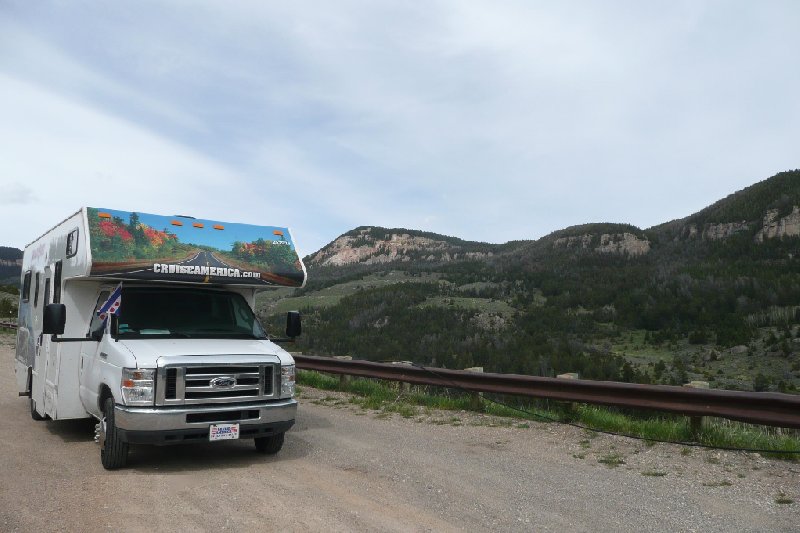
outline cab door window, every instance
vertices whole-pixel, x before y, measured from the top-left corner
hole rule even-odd
[[[88,334],[90,336],[92,332],[102,329],[103,325],[103,320],[98,316],[97,312],[104,303],[106,302],[110,295],[111,291],[108,290],[101,291],[94,309],[92,315]]]

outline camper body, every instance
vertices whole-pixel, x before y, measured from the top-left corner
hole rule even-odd
[[[103,464],[107,469],[125,466],[129,444],[164,444],[254,437],[258,452],[275,453],[281,448],[284,432],[293,426],[297,405],[294,395],[294,362],[290,354],[267,337],[253,312],[256,292],[270,285],[303,286],[306,272],[296,253],[288,229],[228,224],[192,219],[83,208],[26,247],[23,259],[15,369],[19,396],[29,396],[32,418],[61,420],[95,417]],[[121,303],[117,314],[97,314],[117,294]],[[290,312],[287,336],[299,335],[299,315]]]

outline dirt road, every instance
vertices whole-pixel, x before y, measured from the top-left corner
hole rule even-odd
[[[273,459],[256,455],[250,440],[189,446],[134,448],[126,471],[108,472],[101,467],[91,421],[35,422],[29,418],[26,399],[15,396],[11,336],[0,336],[0,411],[4,430],[0,434],[0,531],[454,531],[800,531],[800,464],[768,460],[754,454],[689,451],[666,445],[651,446],[612,437],[589,438],[580,430],[551,424],[522,427],[496,419],[455,412],[429,413],[408,419],[381,416],[349,405],[341,396],[304,389],[297,424],[289,433],[283,451]],[[623,463],[614,468],[597,461],[616,454]],[[781,494],[797,503],[780,505],[775,501]]]

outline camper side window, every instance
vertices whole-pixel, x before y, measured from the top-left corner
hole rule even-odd
[[[39,287],[40,285],[40,273],[37,272],[35,275],[34,299],[34,307],[38,306]]]
[[[32,273],[31,271],[27,271],[24,276],[23,282],[22,297],[23,302],[29,302],[30,298],[31,281]]]
[[[60,260],[55,263],[55,272],[53,282],[53,296],[52,303],[61,303],[61,290],[62,280],[63,262]]]
[[[51,282],[50,278],[45,278],[44,290],[43,299],[43,308],[47,306],[50,302],[49,303],[50,296],[50,292]]]
[[[106,302],[110,295],[110,290],[101,291],[91,317],[89,335],[93,332],[97,330],[102,328],[103,322],[97,314],[97,310]]]
[[[78,250],[78,233],[79,231],[77,227],[69,233],[67,237],[66,250],[66,257],[70,258],[76,255]]]

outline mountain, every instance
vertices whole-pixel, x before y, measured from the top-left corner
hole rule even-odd
[[[697,213],[644,230],[628,224],[604,223],[583,224],[563,229],[534,241],[515,241],[501,245],[469,241],[433,233],[406,229],[363,226],[347,232],[304,260],[317,279],[334,279],[346,274],[381,271],[393,266],[411,266],[415,268],[468,261],[501,262],[510,255],[520,258],[558,255],[559,250],[625,255],[629,257],[645,255],[668,241],[721,241],[735,236],[743,237],[755,243],[800,236],[800,170],[784,172],[732,194]]]
[[[652,228],[648,231],[655,235],[681,240],[720,240],[736,235],[743,235],[757,242],[775,238],[800,236],[800,171],[794,170],[781,173],[737,192],[686,218],[669,222]]]
[[[20,277],[23,252],[16,248],[0,246],[0,284],[18,284]]]
[[[484,260],[492,258],[500,249],[499,245],[469,241],[433,233],[402,228],[389,228],[362,226],[343,234],[317,252],[303,259],[308,269],[315,272],[315,280],[333,280],[352,275],[386,270],[391,265],[401,265],[412,268],[440,266],[456,262]]]
[[[277,328],[284,310],[298,308],[304,311],[307,329],[297,348],[310,353],[349,355],[376,360],[399,359],[456,368],[478,365],[494,371],[546,375],[576,371],[586,378],[678,384],[694,378],[709,381],[712,387],[792,391],[800,387],[800,170],[781,173],[735,193],[690,216],[645,229],[618,223],[585,224],[566,228],[536,240],[494,244],[474,242],[417,230],[363,226],[348,232],[305,259],[310,281],[305,289],[261,295],[257,312]]]

